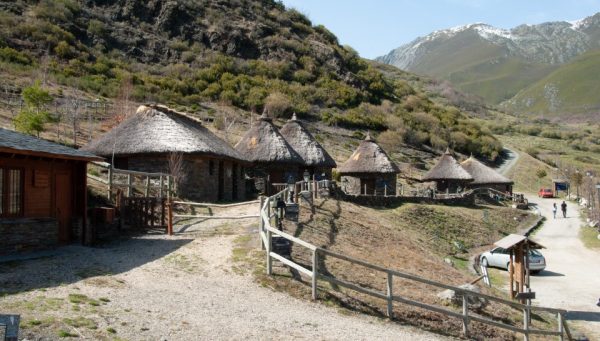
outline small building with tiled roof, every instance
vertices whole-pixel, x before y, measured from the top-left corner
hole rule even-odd
[[[87,217],[87,198],[86,183],[87,163],[91,161],[101,161],[100,157],[88,152],[75,149],[31,136],[0,128],[0,236],[0,254],[47,248],[76,241],[83,241]]]
[[[376,142],[368,132],[365,140],[361,141],[358,147],[350,157],[338,170],[341,176],[341,187],[347,194],[358,195],[396,195],[396,189],[397,175],[400,171],[399,167],[392,161],[386,153]]]

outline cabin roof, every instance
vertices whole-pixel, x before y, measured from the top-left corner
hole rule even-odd
[[[327,167],[336,168],[336,163],[326,150],[318,142],[308,130],[301,121],[297,120],[295,112],[292,117],[279,131],[288,143],[298,154],[302,159],[305,166]]]
[[[461,167],[465,170],[472,176],[474,180],[471,184],[513,184],[513,181],[500,174],[491,168],[485,165],[476,159],[472,155],[470,158],[460,163]]]
[[[465,181],[474,181],[473,177],[465,170],[461,166],[452,155],[448,149],[447,149],[445,153],[441,156],[437,163],[423,176],[422,181],[456,180]]]
[[[399,167],[391,160],[387,154],[376,142],[368,132],[366,138],[362,141],[354,152],[350,157],[339,169],[339,173],[343,174],[356,173],[392,173],[396,174],[400,172]]]

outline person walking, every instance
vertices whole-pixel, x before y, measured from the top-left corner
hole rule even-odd
[[[566,217],[567,211],[567,205],[565,201],[563,201],[561,205],[562,213],[563,213],[563,217],[566,218],[567,216]]]
[[[555,203],[553,203],[553,207],[552,210],[554,219],[556,219],[557,208],[557,204]]]

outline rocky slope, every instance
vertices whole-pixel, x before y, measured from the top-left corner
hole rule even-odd
[[[379,61],[411,71],[449,80],[460,89],[481,96],[491,103],[498,103],[510,99],[520,91],[543,79],[566,63],[572,62],[585,53],[600,48],[600,13],[584,19],[572,22],[550,22],[537,25],[521,25],[509,30],[496,28],[482,23],[472,24],[434,32],[425,37],[421,37],[392,51],[387,55],[377,58]],[[568,107],[561,110],[570,111]]]

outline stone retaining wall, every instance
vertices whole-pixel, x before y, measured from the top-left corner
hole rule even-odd
[[[55,247],[58,243],[58,223],[56,219],[52,218],[24,218],[20,219],[3,219],[0,223],[0,254],[6,254],[16,252],[31,251]]]

